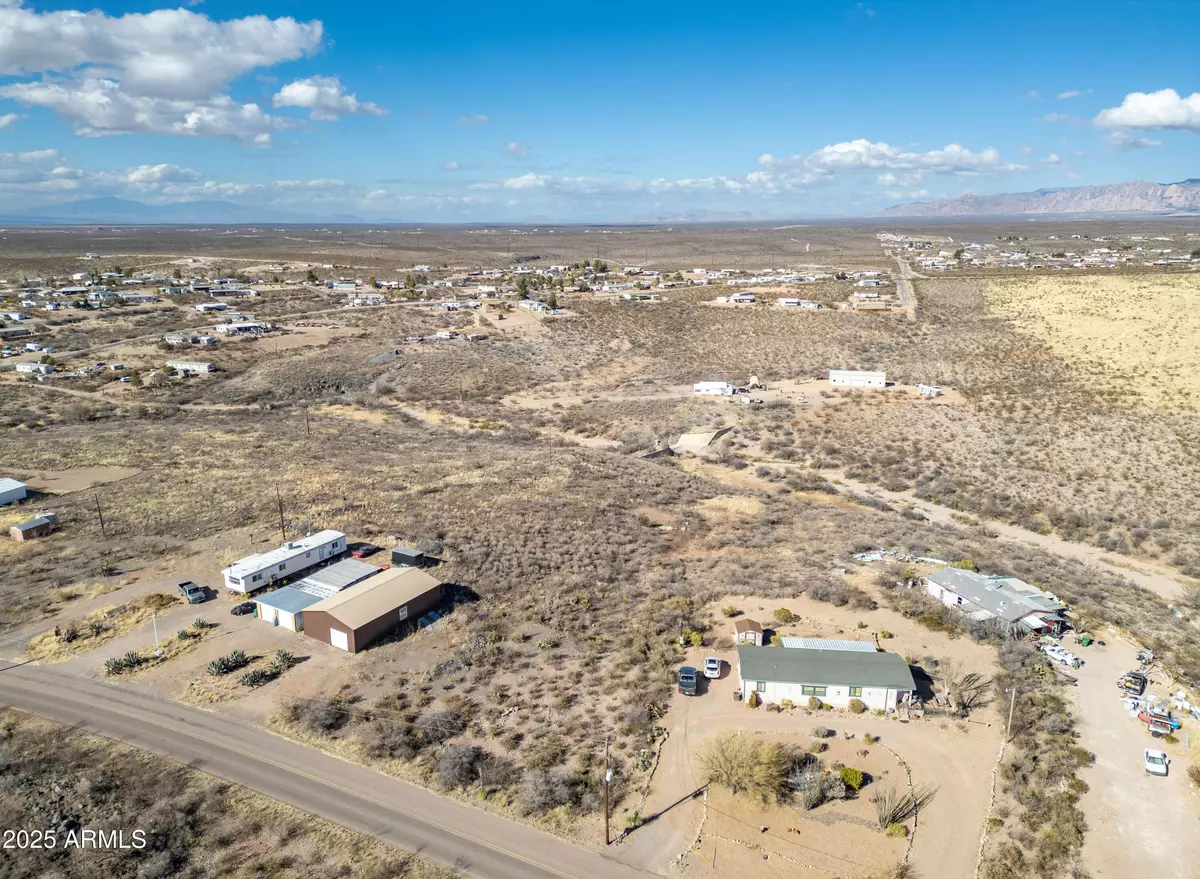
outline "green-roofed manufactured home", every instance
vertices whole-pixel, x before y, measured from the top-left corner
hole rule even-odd
[[[745,699],[754,691],[762,702],[775,703],[788,700],[801,705],[813,696],[835,707],[845,707],[853,699],[859,699],[868,707],[874,709],[892,709],[916,689],[910,669],[902,657],[892,653],[796,648],[739,646],[738,650],[738,670]]]

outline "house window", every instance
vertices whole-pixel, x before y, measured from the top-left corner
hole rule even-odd
[[[755,683],[755,688],[757,692],[765,692],[766,688],[766,682],[760,681]]]
[[[958,605],[962,605],[964,599],[960,596],[956,596],[956,602]]]
[[[252,582],[256,582],[260,581],[262,577],[262,573],[257,573],[259,574],[254,574],[252,577]]]
[[[404,606],[399,609],[399,620],[403,621],[407,618],[408,614],[407,606]]]
[[[278,570],[282,572],[283,571],[284,571],[286,567],[286,563],[283,563],[278,566]]]
[[[861,697],[862,693],[862,687],[849,687],[849,693],[850,697]]]
[[[310,558],[311,556],[311,552],[306,552],[305,558]]]
[[[802,695],[809,696],[825,696],[827,687],[821,686],[802,686]]]

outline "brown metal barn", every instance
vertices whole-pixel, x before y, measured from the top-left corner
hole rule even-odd
[[[420,568],[393,568],[376,575],[305,608],[303,612],[303,632],[310,637],[351,653],[363,650],[396,630],[407,621],[415,622],[423,615],[439,606],[442,601],[442,584]]]

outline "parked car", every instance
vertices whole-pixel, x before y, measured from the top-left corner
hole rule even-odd
[[[1155,775],[1164,777],[1168,775],[1169,759],[1165,753],[1160,751],[1149,749],[1144,749],[1144,767],[1147,774]]]
[[[722,667],[722,662],[719,658],[710,656],[705,659],[703,672],[706,677],[712,679],[720,679]]]
[[[685,666],[680,669],[678,679],[678,690],[680,694],[692,696],[697,694],[698,681],[697,680],[697,670],[689,666]]]
[[[207,590],[191,581],[187,581],[182,583],[178,584],[178,591],[184,597],[188,604],[198,604],[203,602],[208,599]]]
[[[247,601],[235,605],[231,610],[231,614],[237,616],[253,613],[255,609],[255,602],[251,601]]]
[[[370,556],[380,551],[382,547],[368,543],[363,543],[356,546],[351,552],[352,557],[360,559]]]

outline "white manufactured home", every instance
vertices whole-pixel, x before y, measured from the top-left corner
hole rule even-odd
[[[693,388],[694,394],[699,395],[727,396],[734,394],[734,387],[732,383],[723,381],[702,381],[694,383]]]
[[[892,653],[857,650],[738,646],[738,673],[744,698],[749,699],[754,692],[762,702],[777,704],[785,700],[801,706],[814,697],[834,707],[846,707],[852,699],[861,700],[868,709],[893,710],[901,701],[906,701],[916,688],[910,669],[902,657]]]
[[[861,387],[884,388],[887,382],[886,372],[847,370],[831,370],[829,374],[830,383],[834,386],[851,387]]]
[[[346,536],[341,531],[325,530],[294,541],[289,541],[279,548],[269,552],[245,557],[222,571],[226,588],[236,592],[249,593],[309,570],[342,554],[346,549]]]
[[[27,488],[26,484],[18,480],[10,478],[0,478],[0,505],[5,505],[26,499],[27,495]]]

